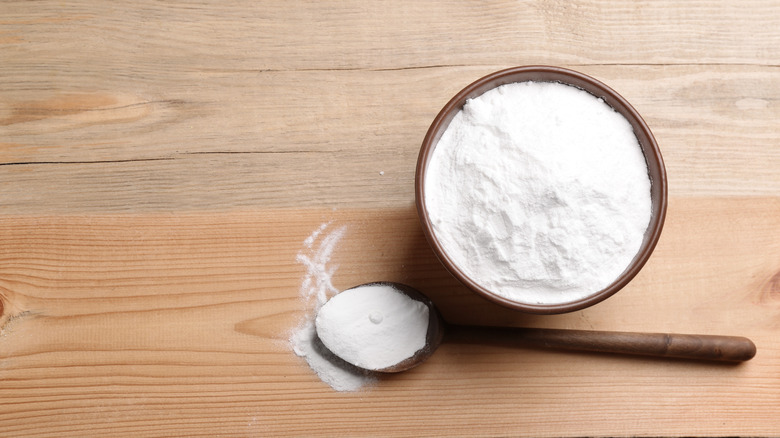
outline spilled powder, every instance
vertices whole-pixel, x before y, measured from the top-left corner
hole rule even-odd
[[[346,231],[346,226],[332,228],[330,223],[324,223],[304,240],[302,249],[295,260],[306,268],[302,281],[300,293],[306,315],[290,336],[290,343],[295,354],[305,359],[308,364],[321,380],[337,391],[357,391],[366,385],[374,382],[375,378],[348,364],[336,357],[324,347],[317,336],[314,321],[319,310],[338,290],[332,285],[332,276],[338,268],[330,263],[330,258]]]

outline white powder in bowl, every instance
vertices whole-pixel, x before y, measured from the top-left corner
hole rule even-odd
[[[359,286],[342,292],[332,298],[321,308],[315,321],[317,334],[324,345],[335,354],[350,363],[367,370],[381,370],[395,365],[412,356],[425,346],[429,322],[429,308],[423,303],[413,299],[387,284],[376,283]]]
[[[651,216],[650,180],[644,156],[630,123],[602,100],[574,86],[550,82],[521,82],[500,86],[468,101],[443,133],[430,158],[424,183],[426,208],[436,237],[449,258],[462,272],[493,293],[518,302],[532,304],[559,304],[582,299],[606,287],[622,274],[638,252]]]

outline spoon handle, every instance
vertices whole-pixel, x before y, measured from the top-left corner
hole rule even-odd
[[[494,341],[502,343],[518,343],[547,348],[676,358],[733,362],[746,361],[754,357],[757,348],[752,341],[743,337],[709,335],[619,332],[552,329],[491,327],[452,326],[448,328],[448,340],[465,343]]]

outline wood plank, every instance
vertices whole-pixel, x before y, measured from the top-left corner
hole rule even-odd
[[[524,64],[528,63],[571,64],[733,64],[776,65],[780,55],[780,2],[753,0],[736,3],[728,0],[675,2],[670,0],[638,3],[618,1],[493,1],[476,3],[445,0],[429,2],[401,1],[390,4],[351,1],[328,3],[313,1],[296,2],[294,8],[283,2],[162,3],[146,0],[121,5],[79,1],[62,5],[51,3],[3,2],[0,11],[8,60],[18,64],[23,72],[46,69],[52,61],[69,66],[44,80],[32,79],[28,85],[35,87],[63,76],[90,76],[103,69],[126,72],[121,77],[143,77],[160,67],[173,72],[196,71],[347,69],[397,69],[443,65]],[[30,58],[28,45],[36,48]]]
[[[4,199],[3,214],[145,211],[217,210],[232,207],[267,208],[337,205],[352,207],[400,207],[412,202],[414,170],[420,143],[431,121],[447,100],[469,82],[502,66],[367,72],[345,71],[334,72],[240,73],[213,76],[199,85],[197,97],[188,96],[200,75],[184,75],[182,87],[163,70],[150,77],[117,83],[110,71],[100,80],[83,79],[57,88],[28,93],[25,101],[15,91],[0,91],[6,106],[5,117],[0,117],[0,129],[4,133],[0,150],[0,198]],[[653,66],[596,66],[580,69],[608,83],[633,103],[653,129],[666,160],[673,196],[731,195],[770,196],[780,194],[780,124],[780,78],[775,67],[719,66],[675,67]]]
[[[627,288],[603,303],[583,311],[557,316],[527,316],[492,305],[460,287],[438,264],[424,240],[413,208],[276,210],[197,214],[176,213],[6,217],[0,250],[0,289],[4,306],[0,336],[0,432],[14,436],[153,435],[426,435],[456,436],[709,435],[773,435],[780,427],[775,412],[780,399],[774,365],[780,358],[776,337],[780,292],[780,203],[777,198],[686,198],[672,198],[663,238],[647,266]],[[444,345],[429,362],[412,371],[385,379],[358,393],[337,393],[318,380],[309,367],[292,353],[286,339],[306,310],[298,293],[304,269],[294,260],[306,237],[325,222],[348,229],[333,255],[334,284],[339,288],[377,279],[403,281],[428,292],[452,322],[616,330],[667,331],[746,335],[755,341],[760,352],[751,362],[735,367],[683,362],[472,345]]]

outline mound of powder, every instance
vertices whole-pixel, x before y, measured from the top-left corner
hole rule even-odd
[[[317,334],[324,345],[335,354],[350,363],[367,370],[381,370],[395,365],[412,356],[425,346],[429,322],[429,308],[423,303],[413,299],[389,285],[378,283],[359,286],[342,292],[332,298],[321,308],[315,321]]]
[[[573,86],[549,82],[521,82],[500,86],[468,101],[453,119],[436,146],[426,169],[425,200],[434,233],[453,263],[480,285],[511,300],[532,304],[557,304],[581,299],[603,289],[622,274],[638,252],[651,216],[650,180],[644,156],[630,123],[601,99]]]

